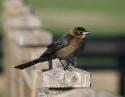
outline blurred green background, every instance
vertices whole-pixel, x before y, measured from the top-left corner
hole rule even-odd
[[[25,4],[31,6],[31,7],[35,13],[36,14],[42,18],[43,28],[53,33],[54,39],[58,38],[60,36],[65,33],[70,29],[75,26],[84,26],[88,31],[93,32],[91,35],[91,37],[117,37],[117,36],[122,34],[125,33],[125,1],[123,0],[79,0],[24,0]],[[105,65],[107,62],[111,65],[115,65],[113,64],[116,63],[114,59],[110,58],[104,58],[101,60],[100,58],[100,63],[98,60],[99,66],[102,62],[103,61]],[[3,25],[1,23],[2,19],[2,13],[3,9],[2,5],[2,1],[0,1],[0,37],[2,37],[2,33],[3,31],[1,26]],[[90,59],[91,58],[83,60],[85,64],[87,64],[95,62],[95,63],[97,66],[96,61],[94,58]],[[83,59],[79,59],[80,64],[82,60]],[[92,60],[90,61],[87,60]]]
[[[51,0],[53,1],[47,0],[26,0],[25,3],[29,4],[34,10],[36,14],[37,14],[42,17],[43,24],[43,28],[47,30],[52,32],[54,35],[54,39],[55,39],[65,33],[70,29],[75,26],[84,26],[88,31],[93,32],[91,35],[91,37],[117,37],[117,36],[122,34],[125,33],[125,1],[123,0]],[[112,58],[94,58],[95,57],[89,58],[84,59],[84,63],[83,61],[83,57],[78,59],[78,64],[82,63],[83,64],[98,65],[102,64],[102,66],[105,65],[116,66],[116,60]]]
[[[93,35],[100,35],[100,37],[103,37],[104,35],[109,36],[114,36],[119,34],[125,32],[125,1],[123,0],[26,0],[25,2],[29,4],[30,4],[37,14],[41,16],[43,21],[43,28],[53,32],[54,34],[58,35],[63,33],[70,29],[71,27],[78,26],[78,25],[86,27],[88,30],[93,32]]]
[[[33,12],[42,18],[43,28],[44,29],[53,33],[54,39],[58,38],[60,36],[65,33],[70,29],[75,26],[84,26],[88,31],[93,32],[90,37],[95,38],[102,37],[116,37],[125,33],[125,0],[24,0],[25,4],[30,5],[33,10]],[[108,57],[102,58],[98,58],[93,57],[84,59],[84,64],[89,64],[93,63],[97,65],[96,63],[98,59],[98,65],[110,65],[114,66],[116,65],[116,61],[115,59],[110,57],[109,59]],[[2,4],[2,0],[0,0],[0,41],[2,38],[2,33],[4,32],[2,28],[2,14],[4,9]],[[1,63],[2,57],[2,45],[0,51],[1,51],[0,56],[1,54],[0,63],[0,68],[2,65],[2,61]],[[81,58],[79,58],[79,62],[82,63],[83,59]],[[2,94],[3,93],[0,93],[0,97],[3,97]]]
[[[3,9],[2,0],[0,0],[0,68],[2,68],[2,40],[1,42],[3,30],[2,27],[2,14],[3,16],[2,12],[3,14]]]

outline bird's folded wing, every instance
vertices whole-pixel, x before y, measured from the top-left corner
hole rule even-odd
[[[48,49],[47,50],[42,56],[55,53],[55,52],[64,47],[65,47],[70,44],[70,40],[71,40],[68,36],[64,36],[62,37],[56,41],[47,46]]]

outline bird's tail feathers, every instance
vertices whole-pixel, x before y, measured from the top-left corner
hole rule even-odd
[[[46,61],[46,58],[42,57],[44,58],[38,58],[28,62],[24,63],[20,65],[15,66],[14,68],[21,69],[21,70],[31,66],[36,64],[40,62]]]

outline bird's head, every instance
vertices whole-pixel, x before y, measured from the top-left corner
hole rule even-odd
[[[86,30],[86,29],[82,27],[76,27],[72,29],[69,34],[74,37],[82,39],[86,37],[89,33],[92,33],[87,31]]]

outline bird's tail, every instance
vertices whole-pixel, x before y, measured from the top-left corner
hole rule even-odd
[[[42,57],[44,58],[38,58],[28,62],[24,63],[20,65],[15,66],[14,68],[21,69],[21,70],[31,66],[36,64],[40,62],[46,61],[46,58]]]

